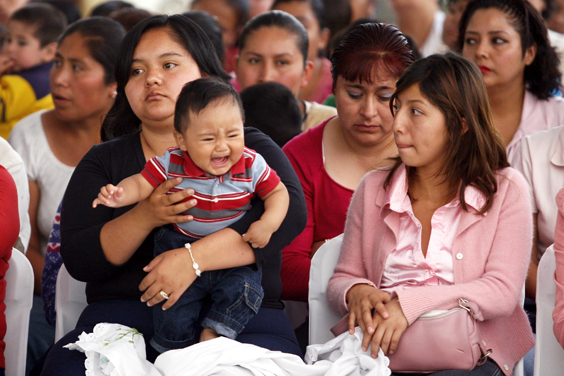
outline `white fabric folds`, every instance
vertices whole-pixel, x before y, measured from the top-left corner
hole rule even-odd
[[[93,333],[87,334],[83,332],[79,337],[79,341],[63,346],[71,350],[78,350],[85,353],[86,357],[85,364],[86,372],[86,376],[127,376],[131,375],[146,376],[162,376],[154,366],[153,364],[146,360],[145,343],[142,334],[136,330],[123,325],[115,324],[102,323],[95,326]]]
[[[254,345],[244,344],[222,337],[194,345],[183,349],[167,351],[159,356],[153,364],[146,360],[144,339],[137,330],[118,324],[103,323],[96,325],[92,334],[81,333],[77,342],[64,346],[70,349],[84,352],[86,356],[85,366],[87,376],[208,376],[216,375],[229,376],[290,376],[295,375],[314,376],[389,376],[391,372],[388,367],[389,361],[380,350],[378,358],[373,360],[368,353],[361,350],[362,333],[358,327],[354,336],[345,333],[323,345],[310,345],[306,354],[307,364],[298,356],[277,351],[271,351]]]

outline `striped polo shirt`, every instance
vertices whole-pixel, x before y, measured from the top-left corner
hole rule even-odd
[[[251,206],[250,202],[255,194],[262,198],[269,193],[280,183],[280,179],[274,170],[269,167],[263,157],[255,151],[245,147],[242,157],[226,174],[219,176],[209,174],[197,167],[186,152],[176,147],[167,150],[164,156],[150,159],[141,173],[151,185],[155,188],[167,180],[179,177],[184,180],[168,192],[172,193],[189,188],[193,188],[196,194],[184,200],[197,199],[197,204],[183,214],[191,214],[194,219],[189,222],[174,224],[175,229],[184,235],[194,238],[200,238],[225,228],[241,218]]]

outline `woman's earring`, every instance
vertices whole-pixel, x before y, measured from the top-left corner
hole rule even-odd
[[[112,95],[112,98],[116,98],[117,94],[117,91],[114,91]]]

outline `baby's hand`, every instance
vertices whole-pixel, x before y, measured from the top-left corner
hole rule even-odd
[[[244,241],[250,243],[253,248],[264,248],[268,243],[272,234],[272,232],[264,222],[265,221],[258,220],[251,225],[246,233],[242,235]]]
[[[9,73],[13,65],[13,60],[8,57],[4,55],[0,55],[0,75],[3,75]]]
[[[117,207],[121,202],[123,198],[123,187],[117,187],[111,184],[109,184],[101,188],[99,195],[98,193],[98,198],[94,200],[92,205],[95,209],[99,203],[100,204],[110,207]]]

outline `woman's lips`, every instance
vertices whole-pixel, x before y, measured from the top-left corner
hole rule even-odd
[[[59,95],[53,94],[52,95],[53,101],[58,104],[62,104],[70,102],[70,99],[67,98]]]
[[[368,131],[372,131],[378,128],[379,127],[378,125],[366,124],[356,124],[356,127],[361,130]]]
[[[485,66],[479,65],[481,66],[478,66],[481,72],[483,73],[487,73],[491,72],[491,69]]]
[[[158,100],[165,97],[164,96],[164,95],[158,92],[152,92],[148,94],[145,101]]]
[[[400,149],[405,149],[413,147],[411,146],[413,145],[401,144],[396,143],[397,148]]]

